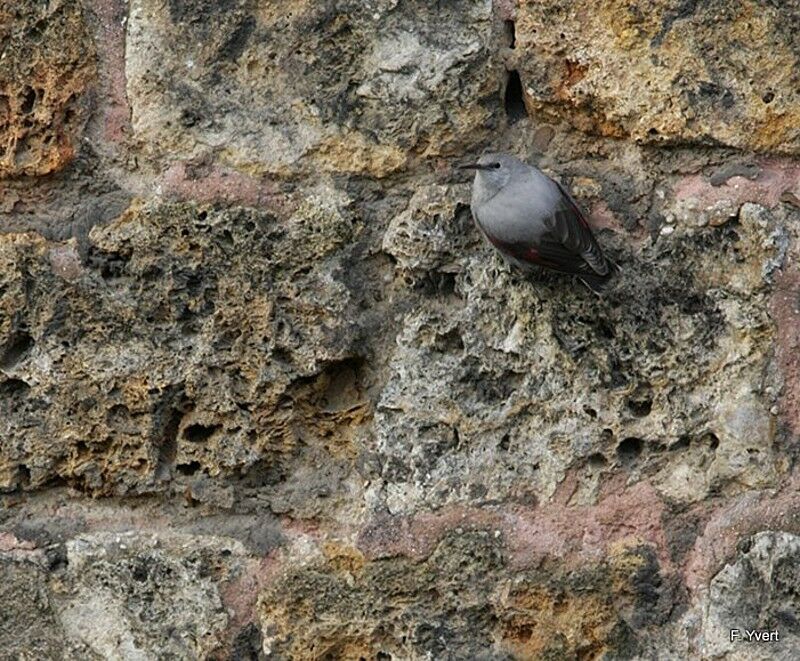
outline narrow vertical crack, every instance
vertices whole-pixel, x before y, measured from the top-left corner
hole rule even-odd
[[[520,76],[517,70],[508,71],[504,99],[504,109],[510,125],[529,115],[524,102],[522,84]]]
[[[508,38],[508,46],[510,49],[514,49],[516,44],[515,27],[515,22],[512,20],[505,20],[504,23],[505,31]]]

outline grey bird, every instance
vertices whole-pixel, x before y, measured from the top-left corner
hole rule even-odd
[[[576,276],[598,294],[607,283],[617,266],[605,257],[584,216],[576,203],[561,185],[536,168],[510,155],[497,153],[488,153],[480,157],[476,164],[460,165],[460,169],[476,169],[472,191],[471,208],[476,223],[488,240],[508,262],[527,270],[539,267]]]

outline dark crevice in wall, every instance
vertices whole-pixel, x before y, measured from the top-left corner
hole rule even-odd
[[[201,464],[195,460],[190,462],[176,465],[176,471],[180,474],[186,476],[191,476],[196,474],[201,468]]]
[[[33,338],[25,331],[19,331],[12,336],[2,351],[0,358],[0,368],[5,369],[11,369],[25,358],[30,351],[34,344]]]
[[[517,70],[511,70],[508,73],[504,98],[504,109],[510,125],[529,115],[523,99],[523,90],[520,76]]]
[[[183,436],[187,441],[194,443],[201,443],[206,441],[212,437],[221,427],[220,425],[212,425],[192,424],[184,429]]]
[[[644,441],[641,439],[633,437],[629,437],[622,440],[617,447],[617,454],[622,463],[630,463],[636,460],[642,453],[644,446]]]
[[[31,472],[29,468],[24,464],[20,464],[17,468],[17,481],[18,487],[22,489],[26,489],[30,486],[31,480]]]
[[[508,48],[514,49],[516,44],[515,29],[515,22],[512,20],[506,20],[504,23],[505,31],[509,41]]]
[[[0,382],[0,397],[4,397],[9,398],[16,395],[21,398],[30,390],[30,386],[23,380],[15,378],[11,378],[4,381]]]
[[[157,463],[155,469],[155,476],[158,480],[170,478],[171,468],[175,461],[177,454],[177,435],[182,415],[180,411],[173,409],[168,415],[158,447]]]

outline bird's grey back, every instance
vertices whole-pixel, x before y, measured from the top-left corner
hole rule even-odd
[[[478,223],[484,231],[501,240],[511,242],[528,242],[537,238],[546,228],[544,220],[552,216],[562,197],[561,191],[557,184],[537,169],[514,159],[507,182],[498,192],[484,183],[485,175],[480,170],[476,175],[472,198],[472,209]]]

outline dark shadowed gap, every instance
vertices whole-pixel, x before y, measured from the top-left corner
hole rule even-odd
[[[515,69],[508,72],[504,101],[504,107],[509,123],[513,124],[528,115],[524,102],[522,84],[519,74]]]
[[[18,331],[12,335],[4,348],[0,357],[0,368],[5,369],[11,369],[25,358],[30,351],[34,344],[33,338],[26,331]]]
[[[515,22],[512,20],[506,20],[504,23],[506,34],[508,38],[509,42],[509,48],[514,49],[516,44],[515,29]]]
[[[200,424],[193,424],[186,427],[183,432],[183,435],[186,440],[193,443],[200,443],[208,440],[217,431],[222,427],[219,425],[213,425],[209,426]]]
[[[24,396],[30,389],[30,386],[23,380],[15,378],[11,378],[0,383],[0,397],[10,397],[14,395]]]
[[[633,437],[628,437],[621,441],[617,448],[617,454],[619,459],[624,463],[630,463],[636,460],[642,453],[644,446],[644,441],[641,439]]]
[[[157,445],[158,449],[157,463],[154,472],[156,479],[160,480],[169,478],[174,463],[177,455],[177,439],[178,431],[183,414],[181,411],[173,408],[166,415],[166,419],[163,423],[161,436]]]
[[[24,489],[30,486],[31,480],[31,472],[29,468],[24,464],[20,464],[17,468],[17,474],[18,484],[20,488]]]

